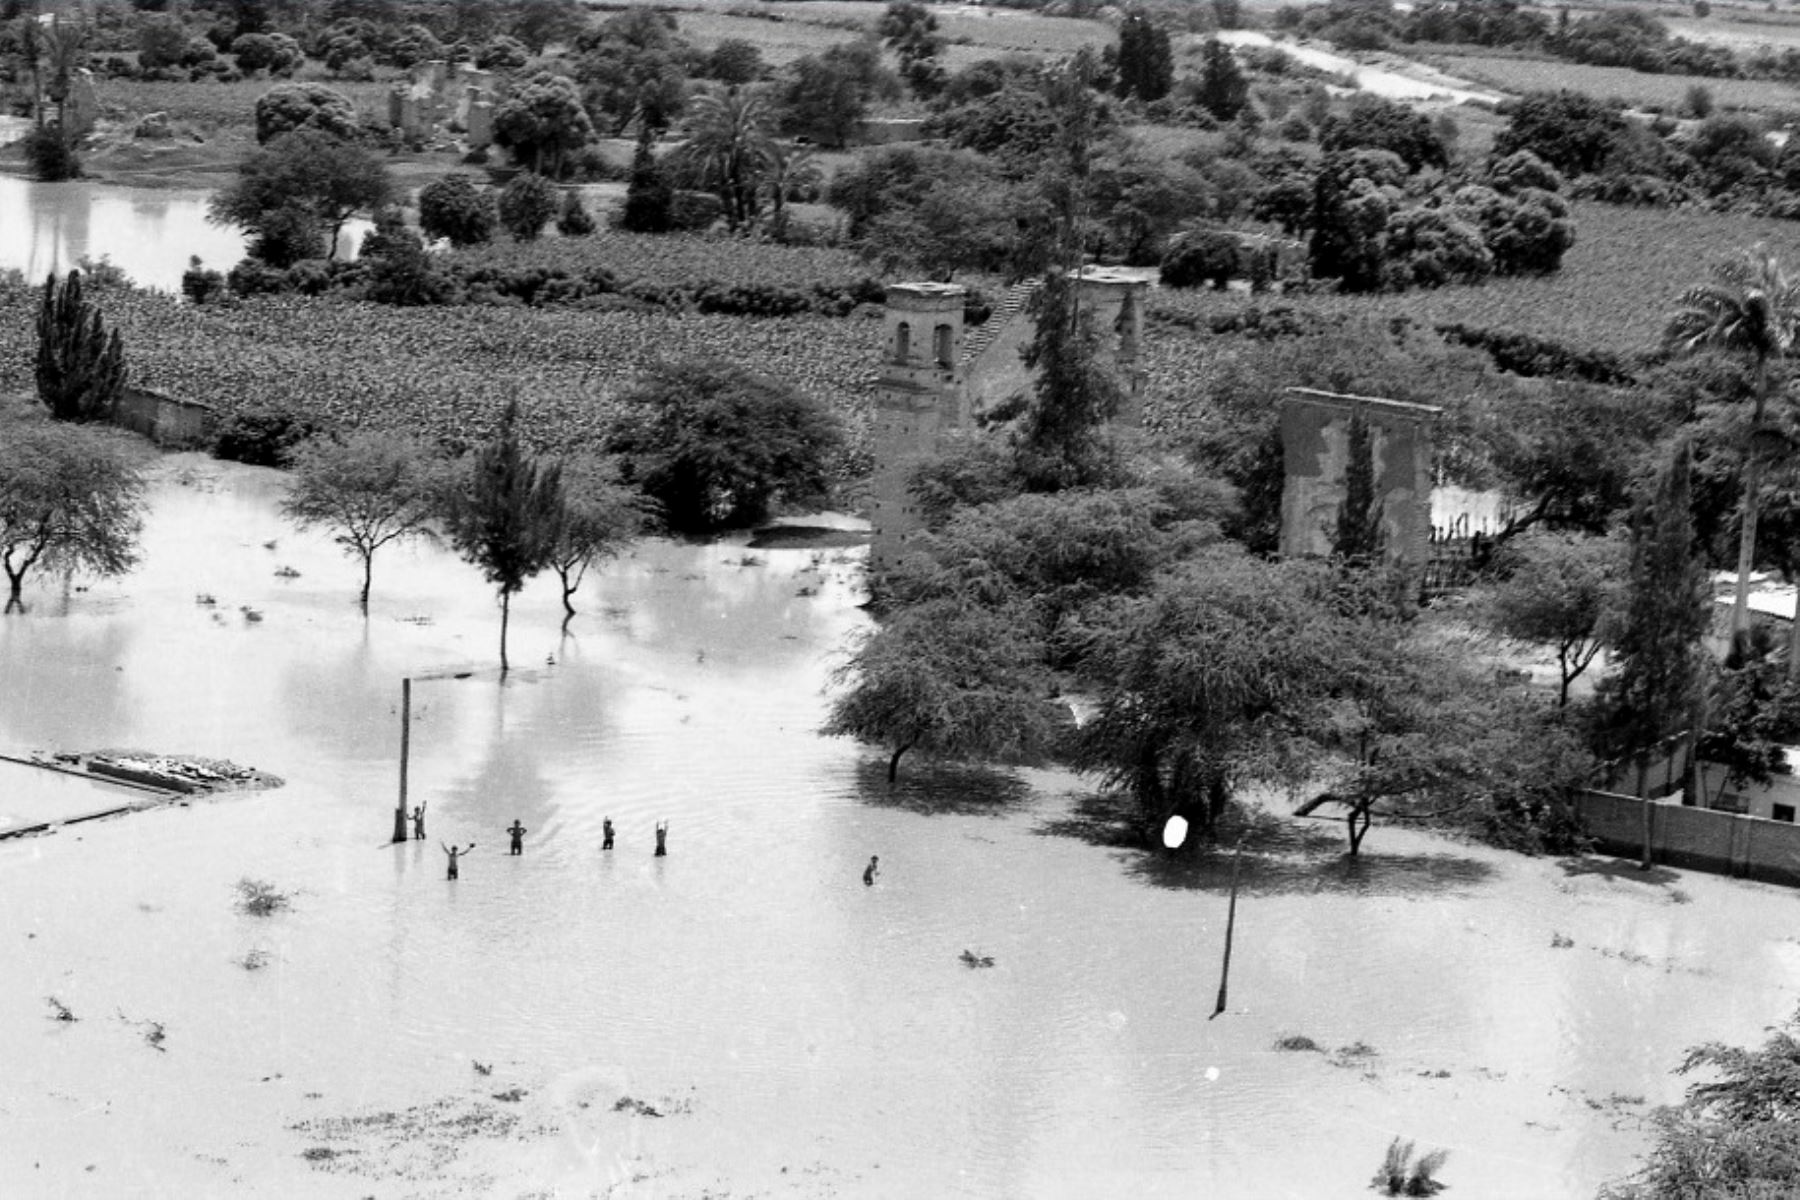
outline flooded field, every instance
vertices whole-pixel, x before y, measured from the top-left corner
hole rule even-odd
[[[227,758],[283,776],[287,785],[0,842],[0,1188],[10,1196],[1230,1197],[1359,1196],[1394,1135],[1451,1151],[1442,1176],[1455,1198],[1588,1196],[1641,1153],[1646,1110],[1681,1094],[1673,1068],[1688,1044],[1756,1041],[1800,996],[1800,950],[1790,891],[1608,863],[1526,860],[1401,830],[1376,828],[1361,867],[1343,864],[1334,826],[1247,859],[1228,1013],[1211,1022],[1228,869],[1221,861],[1174,867],[1083,835],[1079,781],[1048,773],[999,776],[918,772],[890,791],[880,755],[816,736],[838,648],[860,626],[860,552],[649,543],[599,573],[565,637],[554,587],[534,584],[514,606],[511,676],[496,677],[498,613],[476,571],[431,548],[379,555],[368,618],[355,607],[356,568],[322,537],[296,535],[275,513],[279,475],[185,457],[165,463],[138,573],[79,592],[45,578],[0,626],[0,753],[126,746]],[[429,840],[392,846],[402,677],[470,672],[414,684],[410,791],[427,806]],[[242,879],[272,884],[288,904],[262,917],[238,906]],[[452,884],[439,841],[477,844]],[[652,858],[652,825],[670,820],[669,857]],[[507,856],[502,828],[527,826],[523,856]],[[884,867],[873,888],[860,880],[870,854]]]

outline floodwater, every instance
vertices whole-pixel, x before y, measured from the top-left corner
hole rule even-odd
[[[227,271],[244,256],[245,239],[238,230],[206,222],[209,190],[126,187],[92,181],[43,183],[0,173],[0,211],[8,215],[0,224],[0,270],[17,270],[33,281],[70,269],[82,258],[109,259],[142,287],[177,292],[191,256],[198,256],[209,269]],[[339,252],[353,255],[367,222],[351,222],[343,233]]]
[[[1679,1097],[1682,1049],[1707,1039],[1746,1044],[1793,1010],[1800,972],[1791,892],[1708,877],[1526,859],[1381,826],[1359,869],[1342,863],[1334,829],[1247,857],[1227,1013],[1212,1021],[1225,906],[1224,863],[1180,869],[1078,836],[1077,782],[1059,775],[911,774],[890,791],[880,753],[816,736],[838,647],[867,621],[858,606],[861,551],[748,550],[741,544],[647,543],[585,584],[567,637],[553,585],[536,582],[514,604],[511,676],[494,673],[497,609],[475,571],[432,548],[382,552],[367,619],[353,605],[357,570],[322,536],[299,536],[276,515],[279,475],[187,457],[166,460],[137,573],[78,592],[46,578],[0,627],[0,753],[130,747],[224,757],[284,776],[285,788],[156,810],[0,844],[0,1171],[8,1197],[413,1196],[1310,1197],[1360,1195],[1392,1137],[1451,1151],[1441,1177],[1459,1198],[1588,1196],[1642,1153],[1647,1107]],[[388,845],[398,776],[400,678],[414,683],[410,795],[426,804],[430,841]],[[288,908],[259,918],[234,906],[245,877],[288,893]],[[438,840],[477,845],[452,884]],[[528,828],[522,857],[507,856],[501,829],[516,818]],[[669,857],[651,857],[653,823],[670,820]],[[1277,1051],[1288,1035],[1311,1037],[1320,1051]],[[618,848],[599,850],[608,815]]]
[[[1353,58],[1316,46],[1249,30],[1232,30],[1210,35],[1227,44],[1237,46],[1250,45],[1279,48],[1307,67],[1352,78],[1358,90],[1393,100],[1444,100],[1454,103],[1497,104],[1505,98],[1502,94],[1444,74],[1422,64],[1402,59],[1403,70],[1362,63]]]

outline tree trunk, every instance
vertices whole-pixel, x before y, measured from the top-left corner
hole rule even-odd
[[[903,755],[914,746],[915,741],[909,741],[895,748],[888,765],[887,779],[890,784],[896,783],[898,766]]]
[[[1756,442],[1763,425],[1767,391],[1767,362],[1759,358],[1756,370],[1756,391],[1745,473],[1744,495],[1741,504],[1741,527],[1737,577],[1730,635],[1733,646],[1747,627],[1749,578],[1753,568],[1762,476],[1762,455]]]
[[[565,574],[562,578],[562,603],[565,614],[562,626],[565,631],[569,623],[577,613],[571,599],[578,585],[570,585]]]
[[[364,614],[367,614],[372,581],[372,555],[363,555],[363,577],[359,600],[360,606]]]
[[[1642,826],[1643,848],[1640,870],[1649,871],[1653,865],[1652,835],[1653,831],[1653,810],[1651,801],[1645,794],[1647,786],[1648,756],[1641,756],[1638,760],[1638,793],[1642,806]]]
[[[1558,708],[1563,709],[1567,707],[1570,687],[1573,677],[1568,670],[1568,652],[1566,648],[1559,648],[1558,655],[1559,667],[1561,678],[1559,690]]]
[[[500,645],[501,675],[505,675],[509,669],[507,654],[507,638],[510,603],[510,592],[502,588],[502,619],[500,635]]]
[[[1366,808],[1352,808],[1347,818],[1350,857],[1355,858],[1359,856],[1360,845],[1372,822],[1372,817]]]

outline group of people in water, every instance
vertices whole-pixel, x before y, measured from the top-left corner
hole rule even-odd
[[[447,856],[447,879],[456,880],[459,876],[459,859],[475,847],[474,841],[461,848],[439,842]],[[523,855],[523,836],[530,831],[517,818],[505,831],[510,837],[509,856]],[[665,819],[657,822],[654,828],[655,842],[653,857],[665,857],[667,853],[667,837],[669,822]],[[425,840],[425,804],[421,803],[414,808],[411,815],[414,840]],[[605,817],[602,828],[602,851],[611,851],[614,847],[614,827],[610,817]],[[878,873],[878,856],[872,856],[863,874],[863,881],[866,886],[872,886]]]
[[[447,856],[447,879],[454,880],[459,877],[459,862],[462,856],[475,848],[474,841],[461,848],[439,842]],[[523,836],[530,831],[517,818],[505,831],[510,837],[509,856],[523,855]],[[669,822],[665,819],[656,823],[654,857],[665,857],[667,853],[667,837]],[[414,840],[425,840],[425,803],[414,807],[411,816]],[[603,852],[614,848],[614,829],[611,818],[603,818]],[[873,881],[869,878],[865,878],[865,883]]]

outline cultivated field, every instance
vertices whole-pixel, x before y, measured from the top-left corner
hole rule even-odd
[[[1160,293],[1157,306],[1175,310],[1228,313],[1252,303],[1375,316],[1406,316],[1426,326],[1451,323],[1526,333],[1575,348],[1630,354],[1654,349],[1665,318],[1685,289],[1706,279],[1711,263],[1764,241],[1785,259],[1800,261],[1800,225],[1790,222],[1687,210],[1630,209],[1582,202],[1576,205],[1577,239],[1559,273],[1547,277],[1503,279],[1472,287],[1453,287],[1374,297],[1249,297],[1241,293]]]
[[[1800,108],[1800,89],[1773,81],[1719,79],[1696,76],[1647,74],[1620,68],[1591,66],[1552,60],[1485,54],[1466,54],[1438,51],[1425,59],[1438,68],[1510,93],[1566,89],[1584,92],[1603,99],[1617,99],[1631,106],[1680,109],[1691,87],[1707,87],[1719,107],[1772,110]]]
[[[518,398],[533,440],[547,449],[587,444],[608,426],[619,390],[653,361],[718,357],[763,371],[825,401],[848,420],[853,437],[864,427],[882,333],[878,321],[817,318],[760,319],[647,312],[601,312],[513,307],[407,308],[283,297],[226,306],[192,306],[154,295],[109,293],[101,298],[106,317],[122,331],[134,383],[214,405],[227,412],[256,407],[284,411],[318,422],[406,429],[452,443],[467,444],[485,435],[508,400]],[[0,288],[0,393],[34,391],[32,326],[40,300],[36,288]]]

